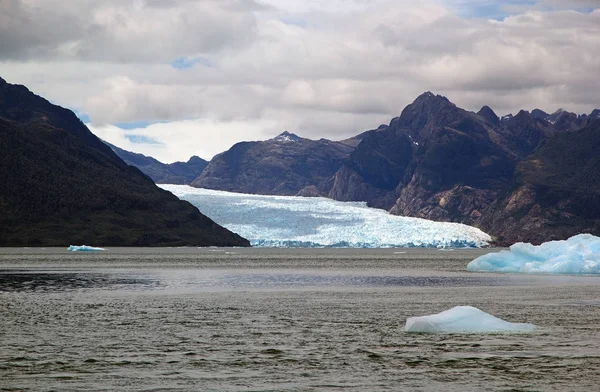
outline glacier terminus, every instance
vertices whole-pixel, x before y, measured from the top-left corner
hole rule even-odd
[[[197,188],[184,185],[159,185],[164,189],[170,191],[181,199],[188,201],[217,223],[246,238],[256,247],[346,247],[365,248],[388,247],[485,247],[491,240],[490,236],[477,228],[457,223],[435,222],[423,219],[394,216],[383,210],[367,207],[366,202],[342,202],[329,199],[291,196],[270,196],[235,193]]]

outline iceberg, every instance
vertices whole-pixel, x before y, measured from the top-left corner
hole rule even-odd
[[[467,271],[484,271],[518,273],[574,274],[600,274],[600,238],[589,234],[579,234],[566,240],[546,242],[538,246],[527,243],[517,243],[511,246],[509,250],[505,250],[495,253],[490,253],[479,257],[470,262],[467,266]]]
[[[183,185],[158,185],[198,207],[200,211],[224,227],[246,238],[256,247],[342,247],[367,248],[390,247],[483,247],[491,240],[490,236],[479,229],[458,223],[436,222],[423,219],[396,216],[380,209],[368,208],[365,202],[341,202],[326,198],[315,198],[291,196],[272,196],[243,194],[197,188]]]
[[[470,306],[457,306],[437,314],[426,316],[408,318],[405,327],[405,332],[436,333],[489,333],[512,332],[529,332],[534,330],[537,326],[527,323],[511,323],[503,320],[484,312],[477,308]]]
[[[103,251],[107,249],[102,248],[83,245],[79,246],[71,245],[67,248],[68,251],[77,252],[84,252]]]

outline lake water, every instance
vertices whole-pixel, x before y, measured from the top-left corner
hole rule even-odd
[[[215,249],[207,248],[113,249],[100,253],[69,253],[64,249],[7,249],[0,249],[0,390],[67,391],[309,391],[313,390],[334,391],[482,391],[597,391],[600,384],[600,277],[511,275],[465,272],[466,264],[486,250],[360,249]],[[471,305],[511,322],[531,322],[541,328],[531,334],[462,335],[433,335],[404,333],[406,317],[436,313],[458,305]]]

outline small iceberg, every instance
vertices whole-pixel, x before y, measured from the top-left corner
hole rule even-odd
[[[498,318],[471,306],[457,306],[437,314],[426,316],[408,318],[405,327],[405,332],[434,333],[489,333],[512,332],[529,332],[534,330],[537,326],[527,323],[511,323]]]
[[[102,248],[83,245],[79,246],[71,245],[67,248],[68,251],[77,252],[87,252],[100,251],[104,251],[107,249]]]
[[[470,262],[467,266],[467,271],[484,271],[518,273],[576,274],[600,274],[600,238],[589,234],[579,234],[566,240],[546,242],[538,246],[527,243],[517,243],[511,246],[509,250],[505,250],[495,253],[491,253],[481,256]]]

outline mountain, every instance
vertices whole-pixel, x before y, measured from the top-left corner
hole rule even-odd
[[[155,183],[166,184],[188,184],[198,177],[208,164],[208,161],[193,155],[187,162],[176,162],[169,164],[165,164],[152,157],[124,150],[109,143],[105,142],[125,163],[136,167],[151,178]]]
[[[264,141],[237,143],[227,151],[215,156],[201,174],[201,175],[190,184],[195,187],[245,193],[276,195],[294,195],[299,194],[309,196],[325,195],[331,186],[332,177],[352,151],[356,143],[352,141],[344,142],[335,142],[324,139],[316,140],[305,139],[286,131],[274,138]]]
[[[106,145],[89,131],[73,112],[55,105],[31,92],[24,86],[8,84],[0,78],[0,212],[0,246],[66,246],[70,244],[88,244],[110,246],[167,246],[190,245],[249,246],[246,240],[214,223],[190,204],[155,186],[151,180],[136,168],[127,165]]]
[[[551,114],[549,114],[539,109],[535,109],[531,112],[531,116],[537,120],[541,120],[551,124],[552,128],[555,130],[572,130],[583,127],[587,124],[589,119],[593,119],[595,111],[589,116],[587,114],[579,115],[565,110],[561,108]]]
[[[539,242],[587,231],[599,234],[600,217],[594,204],[600,180],[596,144],[600,132],[593,132],[598,123],[591,119],[593,114],[583,117],[562,110],[549,116],[538,110],[531,113],[524,111],[498,119],[491,108],[484,106],[477,114],[460,109],[444,97],[427,92],[419,97],[387,125],[365,135],[334,178],[334,183],[328,195],[337,200],[363,200],[372,206],[387,209],[393,214],[437,220],[465,223],[482,228],[495,237],[499,245],[507,245],[516,240]],[[514,200],[526,200],[524,207],[513,213]]]
[[[593,133],[600,110],[581,116],[562,110],[549,114],[539,109],[530,112],[523,110],[499,118],[490,107],[484,106],[476,113],[459,108],[445,97],[426,91],[387,124],[340,142],[304,139],[286,132],[268,141],[238,143],[228,151],[215,157],[192,186],[247,193],[314,196],[323,195],[340,201],[366,201],[369,206],[385,209],[397,215],[463,223],[480,227],[496,238],[498,245],[509,245],[515,240],[538,242],[586,231],[600,235],[597,222],[595,187],[600,177],[596,171],[595,138],[600,132]],[[587,179],[574,175],[581,169]]]
[[[509,244],[519,241],[524,241],[538,243],[555,239],[564,239],[579,233],[600,234],[600,154],[600,121],[595,121],[584,128],[570,132],[560,133],[551,138],[530,156],[517,165],[513,183],[508,190],[492,204],[479,223],[482,228],[494,233],[501,244]]]
[[[488,122],[496,126],[500,125],[501,120],[500,119],[496,114],[489,106],[485,105],[480,110],[477,114],[483,118]]]
[[[526,156],[536,149],[545,139],[555,133],[557,130],[552,124],[545,120],[537,118],[525,110],[520,110],[518,114],[505,120],[497,130],[505,138],[510,149],[520,157]]]
[[[502,136],[489,121],[497,123],[496,116],[489,116],[492,112],[484,110],[485,116],[460,109],[444,97],[428,92],[420,96],[386,127],[368,135],[357,147],[346,164],[336,175],[329,196],[339,200],[363,200],[373,206],[388,209],[394,214],[446,221],[455,221],[472,224],[482,211],[509,182],[517,158]]]

